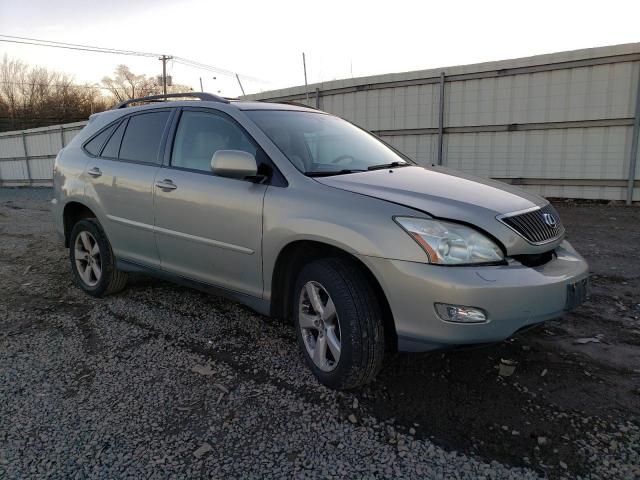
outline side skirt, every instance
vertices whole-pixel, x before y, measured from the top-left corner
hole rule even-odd
[[[123,271],[141,273],[208,293],[217,296],[223,297],[243,304],[261,315],[270,316],[270,302],[266,300],[226,288],[210,284],[172,273],[158,268],[140,264],[131,260],[123,259],[118,259],[116,263],[118,269]]]

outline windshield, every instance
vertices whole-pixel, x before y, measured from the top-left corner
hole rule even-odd
[[[410,165],[409,161],[374,136],[342,119],[325,114],[300,111],[272,110],[259,110],[245,112],[279,148],[297,169],[308,175],[327,175],[365,171],[369,169]]]

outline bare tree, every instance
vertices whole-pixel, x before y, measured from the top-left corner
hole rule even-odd
[[[84,120],[93,113],[107,108],[108,102],[102,95],[98,87],[86,84],[82,85],[75,85],[71,76],[39,67],[32,67],[18,59],[11,59],[5,55],[0,64],[0,131],[33,127]]]
[[[119,65],[114,72],[114,77],[104,77],[101,85],[75,84],[72,76],[37,66],[31,66],[18,59],[12,59],[5,55],[0,64],[0,131],[22,129],[85,120],[93,113],[105,110],[117,102],[162,93],[162,87],[154,79],[143,74],[134,74],[127,65]],[[192,89],[183,85],[174,85],[167,90],[171,92],[186,92]]]
[[[162,93],[162,86],[153,78],[143,74],[139,75],[133,73],[128,66],[122,64],[117,66],[113,77],[103,77],[102,84],[113,96],[118,103],[127,100]],[[190,91],[193,89],[184,85],[174,85],[167,88],[167,93],[178,93]]]

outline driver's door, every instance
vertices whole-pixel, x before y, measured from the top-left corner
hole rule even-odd
[[[267,186],[247,181],[215,176],[210,167],[213,154],[219,150],[241,150],[256,155],[256,146],[243,129],[229,117],[211,110],[183,109],[173,141],[170,164],[159,169],[155,180],[155,228],[157,244],[162,268],[182,276],[258,297],[262,296],[262,263],[261,258],[263,201]]]

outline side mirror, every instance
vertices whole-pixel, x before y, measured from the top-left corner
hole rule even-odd
[[[218,176],[239,179],[255,178],[257,174],[257,164],[254,156],[247,152],[235,150],[217,150],[212,158],[211,165],[211,169],[214,174]]]

